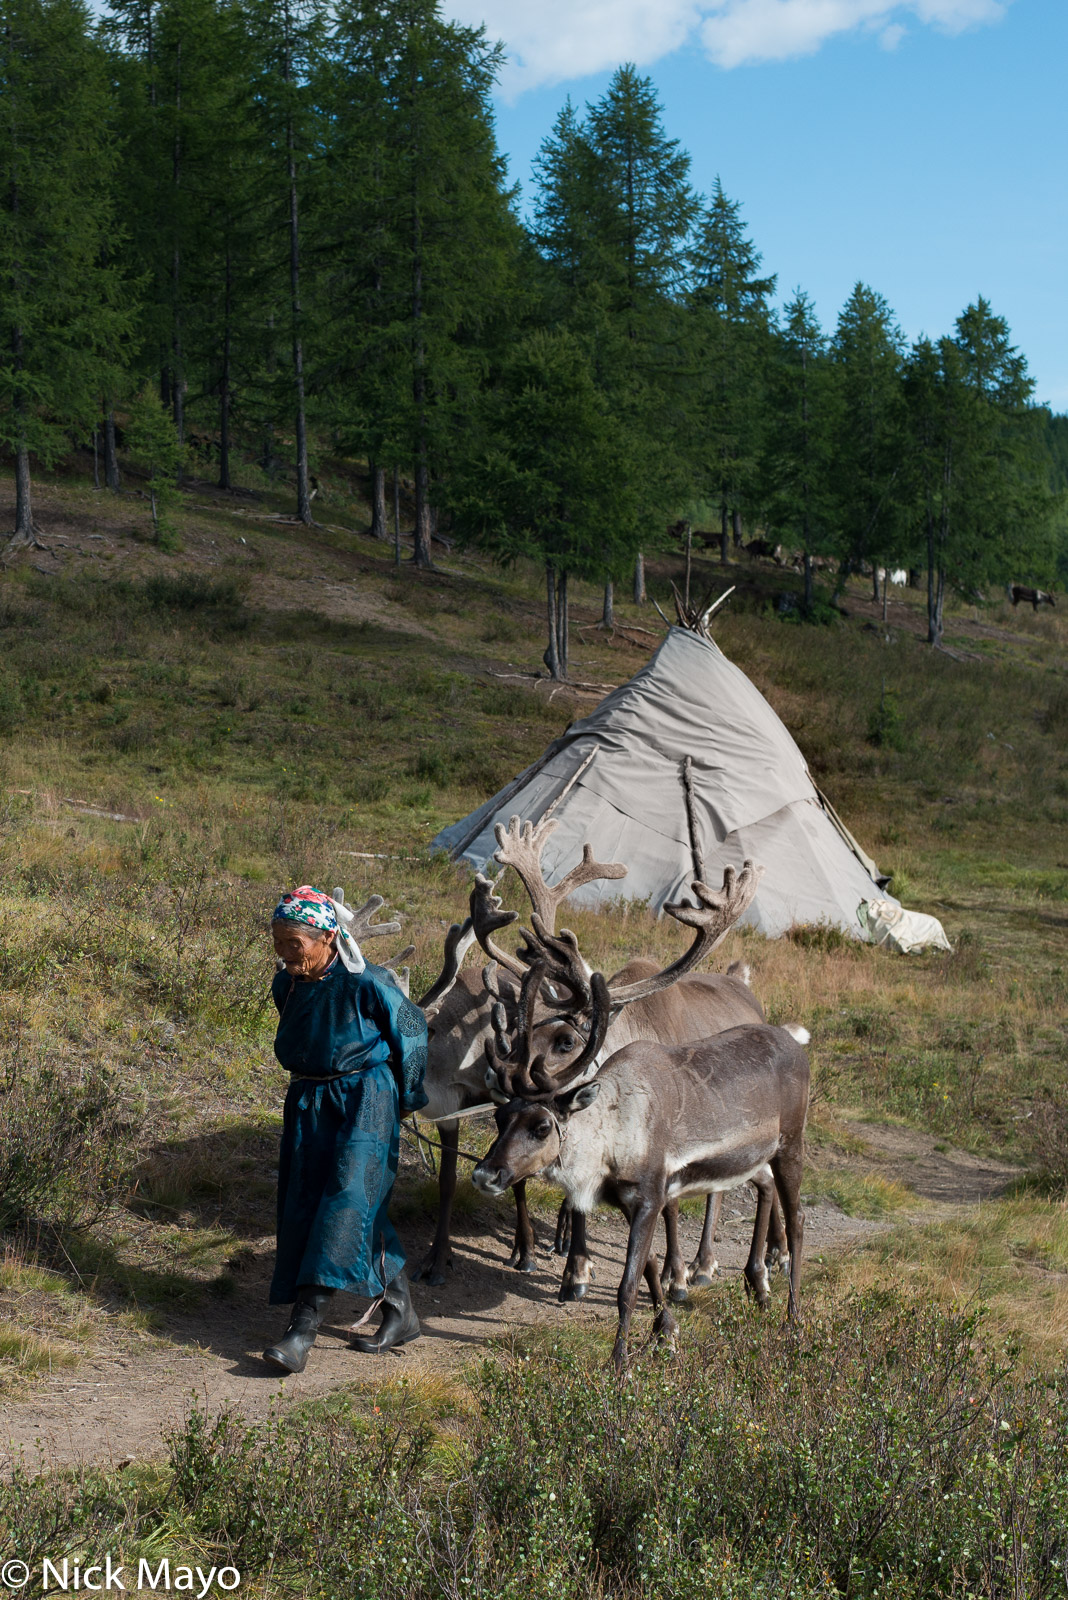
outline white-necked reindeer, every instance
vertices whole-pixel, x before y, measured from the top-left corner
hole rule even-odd
[[[613,1359],[619,1367],[626,1361],[628,1328],[643,1273],[657,1308],[656,1333],[671,1336],[677,1327],[665,1302],[652,1246],[657,1219],[667,1204],[689,1194],[715,1193],[749,1180],[759,1191],[756,1221],[745,1273],[747,1286],[763,1308],[770,1298],[765,1249],[775,1190],[782,1204],[790,1259],[789,1316],[798,1316],[803,1227],[800,1193],[810,1068],[803,1047],[787,1029],[749,1023],[689,1045],[667,1046],[650,1041],[633,1042],[597,1065],[613,1014],[648,991],[648,985],[612,985],[586,964],[571,933],[550,934],[535,915],[527,947],[528,967],[518,1004],[495,1011],[496,1037],[485,1080],[500,1106],[497,1140],[473,1173],[476,1185],[489,1195],[541,1173],[561,1185],[578,1213],[604,1200],[619,1206],[631,1224],[626,1263],[618,1294],[619,1324]],[[752,898],[760,872],[747,861],[739,875],[728,867],[719,892],[695,882],[697,903],[666,906],[668,913],[695,930],[695,945],[706,951],[718,943]],[[567,996],[560,1010],[586,1031],[586,1045],[562,1075],[545,1060],[536,1022],[536,998],[546,982]],[[673,983],[682,961],[658,974],[662,985]]]
[[[429,1058],[425,1086],[431,1101],[423,1114],[439,1121],[442,1149],[439,1183],[439,1211],[434,1241],[417,1274],[433,1284],[444,1283],[456,1173],[459,1123],[449,1116],[486,1102],[485,1049],[493,1037],[492,1008],[498,998],[516,998],[527,971],[524,961],[496,944],[495,934],[518,919],[515,912],[502,911],[488,880],[479,875],[471,900],[472,919],[449,933],[459,956],[476,935],[498,968],[491,995],[480,972],[460,971],[450,990],[434,989],[442,995],[429,1019]],[[652,984],[647,994],[637,995],[610,1023],[604,1054],[642,1037],[672,1044],[710,1035],[744,1021],[763,1021],[763,1010],[748,984],[748,969],[737,963],[726,974],[677,972],[670,985]],[[515,870],[543,927],[552,930],[559,907],[582,883],[625,875],[623,865],[596,863],[587,845],[581,862],[554,887],[546,884],[541,864],[542,851],[557,822],[549,818],[535,827],[514,816],[506,829],[498,823],[496,861]],[[688,1284],[708,1284],[715,1269],[714,1240],[720,1201],[709,1204],[699,1252],[689,1269],[682,1260],[677,1233],[677,1207],[668,1207],[666,1273],[673,1299],[685,1300]],[[565,1203],[557,1230],[557,1250],[568,1255],[559,1298],[566,1301],[584,1298],[592,1272],[585,1242],[585,1217]],[[563,1072],[586,1045],[585,1035],[563,1016],[548,989],[537,997],[536,1014],[553,1070]],[[534,1235],[525,1200],[525,1184],[516,1183],[517,1226],[510,1264],[522,1271],[535,1271]],[[657,972],[656,964],[642,958],[628,964],[610,980],[625,987],[649,981]],[[785,1235],[776,1209],[774,1247],[785,1258]],[[687,965],[694,965],[704,951],[694,953]]]

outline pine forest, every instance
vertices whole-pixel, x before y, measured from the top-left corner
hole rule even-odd
[[[530,193],[519,193],[495,140],[492,95],[504,52],[484,31],[448,22],[432,0],[111,0],[102,19],[76,0],[4,0],[0,53],[0,448],[16,467],[15,547],[34,543],[33,470],[92,440],[105,486],[120,489],[119,452],[136,458],[148,478],[156,537],[166,540],[166,502],[186,476],[236,488],[252,472],[289,492],[300,521],[314,523],[318,462],[342,456],[367,471],[375,535],[388,540],[402,485],[414,508],[414,562],[431,565],[435,537],[470,542],[505,564],[531,558],[546,572],[550,672],[568,675],[568,578],[603,583],[610,618],[614,584],[630,582],[641,600],[646,552],[700,538],[727,558],[741,542],[790,555],[804,575],[802,614],[818,620],[837,579],[868,572],[877,601],[881,574],[903,568],[927,593],[929,643],[940,643],[946,590],[970,598],[1013,581],[1048,586],[1068,575],[1068,419],[1036,404],[1026,361],[998,309],[978,296],[947,330],[907,343],[883,294],[859,280],[832,326],[822,327],[803,287],[780,298],[734,195],[694,191],[688,153],[669,135],[653,81],[623,64],[597,104],[564,107],[541,144]]]

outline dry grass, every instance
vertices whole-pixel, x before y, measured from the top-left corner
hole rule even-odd
[[[921,1225],[903,1224],[890,1233],[847,1250],[809,1272],[811,1287],[818,1292],[825,1287],[849,1287],[859,1291],[891,1285],[924,1301],[981,1304],[988,1309],[987,1327],[998,1336],[1020,1339],[1029,1355],[1048,1367],[1061,1366],[1068,1333],[1068,1202],[1022,1195],[990,1202]]]
[[[424,851],[428,839],[526,764],[595,699],[520,677],[540,667],[542,583],[533,571],[498,572],[457,551],[437,573],[395,572],[384,549],[359,534],[368,516],[338,473],[327,528],[300,535],[256,516],[275,500],[233,504],[197,485],[178,514],[183,551],[166,556],[144,542],[140,508],[57,478],[41,496],[42,525],[69,541],[61,576],[20,569],[0,574],[0,1025],[27,1058],[110,1072],[142,1136],[125,1203],[77,1247],[87,1276],[151,1303],[224,1285],[233,1253],[269,1213],[275,1123],[284,1085],[272,1057],[266,919],[281,887],[296,880],[343,884],[350,898],[382,892],[415,946],[413,993],[437,975],[443,931],[465,904],[469,875]],[[801,1021],[812,1031],[816,1121],[828,1127],[839,1104],[892,1115],[961,1143],[1028,1156],[1034,1097],[1063,1098],[1068,1051],[1063,998],[1068,799],[1068,618],[993,608],[952,612],[949,643],[972,652],[967,660],[932,656],[917,641],[919,597],[895,598],[890,641],[865,629],[862,591],[847,596],[857,621],[826,629],[784,626],[769,605],[788,578],[747,565],[717,637],[787,720],[816,775],[907,900],[942,916],[955,953],[905,960],[806,930],[772,944],[747,931],[731,936],[716,961],[744,958],[772,1021]],[[568,916],[592,960],[609,970],[639,953],[671,959],[683,945],[680,930],[635,906]],[[620,682],[642,664],[647,650],[588,626],[575,635],[574,672],[592,682]],[[904,749],[875,749],[866,732],[884,680],[905,709]],[[901,1197],[835,1171],[824,1180],[863,1214],[891,1214]],[[432,1179],[405,1186],[398,1202],[414,1219],[433,1207]],[[572,604],[580,626],[599,617],[599,592],[576,583]],[[676,561],[651,562],[652,592],[663,596]],[[620,620],[655,629],[657,619],[621,600]],[[699,557],[697,584],[719,577],[715,564]],[[558,1203],[549,1189],[532,1197],[546,1216]],[[71,798],[130,820],[91,815]]]

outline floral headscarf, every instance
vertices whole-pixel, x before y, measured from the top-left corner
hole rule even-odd
[[[345,926],[353,920],[353,912],[343,904],[343,890],[336,889],[333,898],[309,885],[304,885],[284,894],[272,915],[272,922],[283,921],[303,924],[324,932],[336,931],[338,955],[346,968],[356,974],[364,971],[366,964],[359,946]]]

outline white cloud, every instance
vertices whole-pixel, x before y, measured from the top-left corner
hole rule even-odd
[[[952,34],[1002,17],[1008,0],[905,0],[904,4],[888,0],[723,0],[709,8],[699,34],[710,59],[725,69],[758,62],[783,60],[813,53],[831,37],[860,28],[885,29],[894,27],[893,17],[912,13],[917,19]]]
[[[688,42],[698,40],[716,66],[727,68],[812,54],[829,38],[860,29],[877,31],[885,48],[894,48],[904,34],[903,19],[910,17],[950,34],[998,20],[1012,0],[452,0],[447,9],[457,20],[471,24],[485,23],[490,37],[503,39],[510,53],[501,88],[511,98],[530,88],[583,77],[629,60],[645,67]]]

